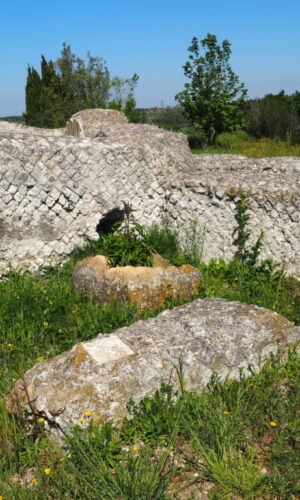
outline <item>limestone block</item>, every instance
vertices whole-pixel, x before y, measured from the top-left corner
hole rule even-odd
[[[68,195],[70,201],[75,204],[79,201],[79,197],[78,194],[72,191],[71,193],[70,191],[69,197]]]
[[[200,300],[163,312],[156,317],[119,329],[113,335],[101,334],[93,340],[75,345],[72,349],[52,359],[38,363],[19,380],[7,400],[7,406],[12,411],[19,411],[20,407],[25,407],[30,414],[33,408],[37,415],[43,416],[53,432],[67,431],[88,410],[92,412],[92,418],[99,423],[113,418],[115,422],[120,422],[127,414],[126,405],[130,398],[137,402],[144,397],[153,395],[163,382],[170,383],[179,389],[179,383],[175,368],[182,359],[185,386],[187,390],[197,390],[205,387],[214,372],[223,380],[228,377],[239,378],[241,369],[249,376],[247,368],[250,364],[253,370],[258,370],[261,365],[271,354],[284,356],[289,348],[300,338],[300,329],[277,313],[255,306],[215,298]]]
[[[14,195],[16,193],[17,189],[17,188],[16,186],[12,184],[9,188],[8,191],[10,194]]]
[[[7,194],[2,197],[2,201],[3,200],[5,204],[7,204],[12,200],[12,196],[8,191]]]
[[[127,117],[121,112],[114,110],[102,110],[92,109],[90,110],[84,110],[77,113],[68,121],[66,128],[65,134],[77,137],[90,137],[105,136],[108,128],[112,125],[119,124],[127,124]]]
[[[50,208],[49,209],[55,204],[55,200],[56,199],[52,198],[52,196],[49,196],[46,201],[46,205]]]
[[[56,203],[52,208],[53,211],[57,214],[58,214],[63,210],[62,206],[58,203]]]

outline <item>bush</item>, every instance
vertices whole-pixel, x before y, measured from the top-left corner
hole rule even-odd
[[[191,125],[191,121],[185,116],[183,109],[179,105],[174,107],[168,107],[162,111],[154,113],[147,113],[147,123],[152,124],[168,129],[168,130],[179,131],[184,127],[187,127]]]
[[[191,149],[195,149],[204,147],[207,143],[207,139],[203,130],[202,129],[191,126],[192,127],[185,127],[180,130],[180,132],[185,134],[186,135],[187,135],[188,142]]]
[[[263,97],[250,100],[245,103],[245,111],[248,124],[247,129],[250,134],[257,138],[262,138],[264,137],[286,141],[291,144],[300,144],[300,94],[297,90],[293,95],[286,95],[283,90],[276,95],[268,94]]]
[[[170,261],[170,262],[175,263],[177,258],[181,252],[180,243],[176,233],[170,228],[166,225],[160,226],[154,223],[145,233],[144,239],[148,247],[152,248],[158,253],[162,256]]]
[[[216,141],[216,145],[221,147],[224,148],[232,148],[236,146],[242,141],[247,141],[251,138],[250,137],[245,131],[241,130],[237,130],[233,132],[226,132],[221,134],[217,136]]]
[[[151,247],[147,244],[143,238],[133,235],[126,236],[126,234],[118,233],[112,233],[100,238],[101,249],[102,253],[108,257],[113,267],[120,266],[152,266],[152,260],[151,255],[152,251]]]

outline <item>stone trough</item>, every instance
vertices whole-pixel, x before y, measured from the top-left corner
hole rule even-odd
[[[103,304],[107,304],[112,301],[116,300],[122,303],[129,303],[133,304],[139,308],[148,309],[156,309],[164,306],[166,299],[170,298],[184,300],[188,300],[198,292],[202,279],[201,274],[199,270],[188,264],[177,267],[171,265],[150,267],[140,266],[109,267],[109,262],[108,258],[102,255],[98,255],[86,258],[76,264],[73,275],[74,288],[77,293],[83,293],[91,295]]]

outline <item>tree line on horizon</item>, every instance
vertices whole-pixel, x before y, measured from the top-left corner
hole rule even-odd
[[[42,55],[40,75],[33,66],[28,67],[26,90],[26,107],[25,120],[27,125],[42,127],[63,127],[71,116],[81,109],[94,108],[108,108],[121,110],[125,112],[131,122],[151,122],[172,130],[187,134],[191,147],[201,147],[214,144],[221,133],[243,130],[255,138],[278,138],[293,144],[300,143],[300,92],[296,91],[289,96],[283,90],[276,94],[267,94],[263,98],[247,99],[247,89],[230,67],[231,43],[225,39],[220,45],[215,35],[209,33],[201,41],[194,37],[188,49],[188,61],[182,66],[187,80],[184,89],[175,96],[179,105],[147,118],[145,113],[136,109],[134,93],[139,77],[136,73],[130,78],[111,77],[105,62],[100,57],[92,57],[88,52],[86,61],[79,58],[73,53],[70,46],[64,43],[60,57],[55,61],[47,60]]]
[[[300,92],[296,91],[290,95],[286,94],[282,89],[278,94],[267,94],[263,97],[250,99],[245,100],[242,109],[244,117],[244,123],[239,127],[223,131],[233,133],[237,130],[243,130],[247,134],[255,139],[267,138],[280,140],[292,144],[300,144]],[[192,122],[184,112],[184,108],[179,105],[172,107],[168,107],[159,113],[154,113],[147,117],[149,122],[175,132],[185,133],[188,137],[191,148],[201,148],[209,144],[209,142],[200,129],[194,126]]]

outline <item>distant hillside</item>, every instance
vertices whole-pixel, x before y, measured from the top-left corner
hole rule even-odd
[[[25,123],[25,120],[23,116],[8,116],[6,117],[0,117],[0,120],[9,121],[7,122],[21,123]]]

